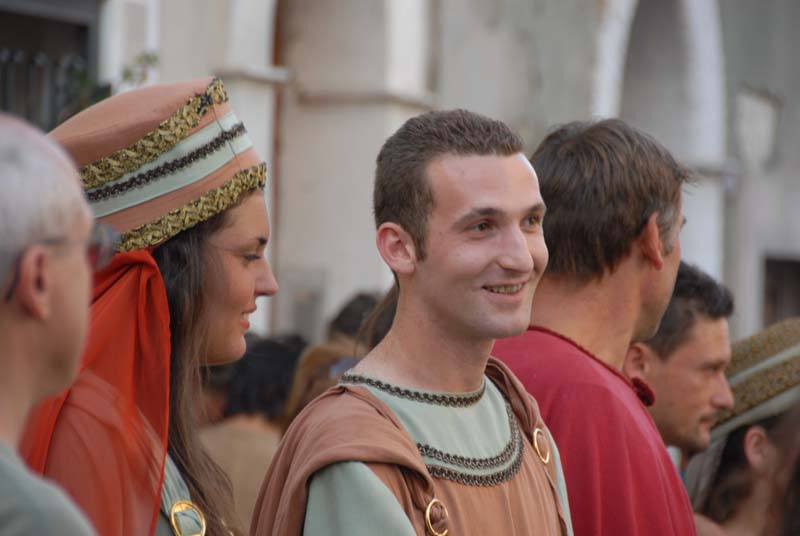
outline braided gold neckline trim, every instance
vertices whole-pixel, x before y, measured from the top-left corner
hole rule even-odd
[[[254,189],[263,187],[266,183],[266,164],[262,164],[239,172],[221,186],[208,192],[199,198],[179,208],[172,211],[155,221],[143,225],[123,234],[121,242],[117,247],[118,252],[131,251],[157,245],[233,206],[243,194]]]
[[[206,89],[204,93],[196,95],[152,131],[128,147],[121,149],[102,159],[82,167],[80,172],[85,189],[96,188],[119,178],[154,160],[188,136],[189,131],[198,125],[201,119],[214,104],[220,104],[228,101],[228,95],[221,80],[215,78]]]
[[[429,404],[453,407],[467,407],[476,404],[482,397],[486,389],[486,382],[484,381],[478,390],[472,393],[459,394],[449,393],[436,393],[424,391],[420,391],[399,387],[382,381],[352,373],[344,374],[340,379],[340,383],[358,385],[366,385],[382,391],[394,396],[410,400]]]

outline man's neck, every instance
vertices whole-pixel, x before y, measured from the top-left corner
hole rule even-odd
[[[374,349],[355,367],[354,372],[406,387],[422,390],[448,392],[465,392],[477,389],[481,386],[487,361],[494,341],[470,339],[442,328],[434,319],[423,319],[398,312],[392,328],[380,344]]]
[[[627,350],[633,337],[638,310],[629,290],[620,287],[615,277],[613,281],[607,277],[601,282],[593,281],[581,286],[564,281],[545,277],[539,284],[533,302],[531,325],[546,328],[569,338],[614,369],[621,370]]]
[[[14,381],[10,377],[0,381],[0,441],[5,442],[16,448],[20,439],[28,414],[34,404],[34,397],[28,389],[24,382]]]
[[[0,377],[0,441],[5,442],[16,448],[24,427],[29,412],[36,402],[39,394],[35,389],[35,379],[30,367],[34,361],[29,354],[24,351],[19,343],[18,334],[6,332],[0,334],[0,340],[2,344],[0,348],[0,365],[4,372]]]

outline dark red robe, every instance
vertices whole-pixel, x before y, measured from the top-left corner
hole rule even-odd
[[[696,534],[691,507],[686,491],[644,402],[653,403],[652,391],[643,383],[633,384],[622,375],[565,337],[541,328],[532,328],[518,337],[497,341],[493,354],[507,364],[538,402],[544,419],[560,450],[567,486],[575,536],[674,535],[691,536]]]

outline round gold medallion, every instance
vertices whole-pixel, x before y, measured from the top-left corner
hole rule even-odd
[[[431,512],[432,508],[435,504],[439,504],[444,509],[445,517],[449,516],[447,509],[443,503],[439,499],[433,498],[429,503],[426,509],[425,514],[425,520],[427,529],[431,536],[447,536],[449,529],[445,529],[443,532],[438,532],[433,528],[431,520]]]
[[[205,536],[206,530],[206,521],[201,511],[195,504],[190,501],[181,500],[175,502],[172,507],[170,513],[170,519],[173,530],[176,536]],[[178,518],[182,515],[192,515],[188,512],[194,513],[199,521],[200,527],[200,531],[192,534],[185,534],[182,532],[181,525]]]

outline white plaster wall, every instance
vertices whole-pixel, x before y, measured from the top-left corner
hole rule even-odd
[[[723,279],[724,250],[725,184],[723,179],[725,160],[724,101],[720,24],[715,0],[640,0],[631,19],[628,1],[618,8],[623,12],[611,24],[614,36],[605,38],[615,53],[623,40],[621,22],[630,19],[619,108],[622,119],[654,136],[684,165],[709,171],[698,175],[698,182],[684,188],[683,210],[688,222],[681,235],[683,257],[718,279]],[[597,88],[596,105],[613,111],[616,87],[613,79],[620,74],[615,69],[620,64],[609,57],[610,73],[600,78],[607,87]]]
[[[717,0],[681,0],[679,9],[688,51],[686,84],[688,89],[689,112],[692,117],[691,127],[685,134],[689,141],[688,156],[693,163],[716,167],[722,164],[726,159],[725,146],[726,126],[725,107],[724,60],[720,18]]]
[[[375,157],[384,141],[403,121],[424,110],[418,99],[427,94],[427,2],[406,1],[342,0],[334,3],[305,0],[286,4],[281,11],[283,63],[293,75],[281,99],[278,164],[280,173],[277,195],[277,268],[281,290],[277,298],[273,326],[276,331],[298,331],[315,341],[320,339],[331,316],[358,290],[387,290],[392,279],[375,247],[372,196]]]
[[[718,0],[609,0],[602,12],[597,35],[597,60],[593,83],[592,104],[593,115],[601,117],[622,116],[626,118],[633,117],[641,126],[660,138],[672,142],[671,148],[680,157],[694,165],[718,168],[725,160],[725,131],[724,66]],[[631,32],[635,22],[635,34],[631,44]]]
[[[283,61],[291,69],[293,87],[302,92],[323,92],[328,95],[335,94],[345,94],[355,91],[362,93],[382,91],[387,88],[386,67],[388,29],[386,21],[391,14],[387,9],[387,0],[340,0],[330,1],[308,0],[293,0],[286,3],[281,12],[286,14],[281,21],[283,34],[287,48]],[[415,20],[407,20],[405,24],[417,24]]]
[[[111,83],[115,91],[128,89],[120,84],[123,67],[130,65],[135,58],[142,53],[157,50],[159,45],[159,0],[103,0],[99,5],[98,60],[98,75],[100,80]],[[149,82],[156,81],[154,75]]]
[[[684,187],[683,194],[683,212],[687,219],[687,224],[681,234],[682,259],[698,266],[703,270],[718,280],[723,280],[723,270],[724,218],[725,210],[723,181],[717,177],[704,177],[697,182]]]
[[[741,169],[737,189],[731,194],[726,224],[729,230],[726,266],[736,295],[738,312],[733,328],[737,337],[748,336],[763,327],[764,270],[766,257],[800,259],[800,229],[796,216],[800,200],[800,153],[797,149],[800,138],[800,72],[796,67],[800,38],[794,25],[800,16],[800,3],[784,0],[772,0],[756,3],[740,0],[727,0],[720,3],[726,60],[728,112],[732,118],[728,133],[728,150],[737,160]],[[766,102],[758,103],[758,98],[760,94]]]
[[[427,91],[429,83],[428,74],[430,52],[430,12],[431,4],[429,0],[387,0],[386,24],[388,32],[386,55],[386,74],[388,90],[399,94],[423,96]]]
[[[597,44],[596,61],[593,73],[592,96],[592,115],[596,117],[617,117],[620,113],[622,94],[622,88],[625,72],[625,64],[631,27],[636,9],[638,0],[607,0],[605,8],[601,13],[598,29],[596,36]]]
[[[690,100],[688,94],[688,51],[680,16],[677,0],[640,0],[631,28],[626,60],[620,116],[625,120],[649,133],[666,145],[675,156],[685,161],[692,156],[692,148],[687,134],[692,127],[693,111],[689,109]]]
[[[434,32],[436,41],[435,70],[438,107],[464,107],[505,121],[525,137],[527,149],[531,152],[548,130],[555,124],[577,119],[588,119],[590,115],[596,27],[600,12],[599,3],[576,0],[533,2],[526,0],[509,0],[501,2],[464,2],[460,0],[440,0],[439,27]]]

